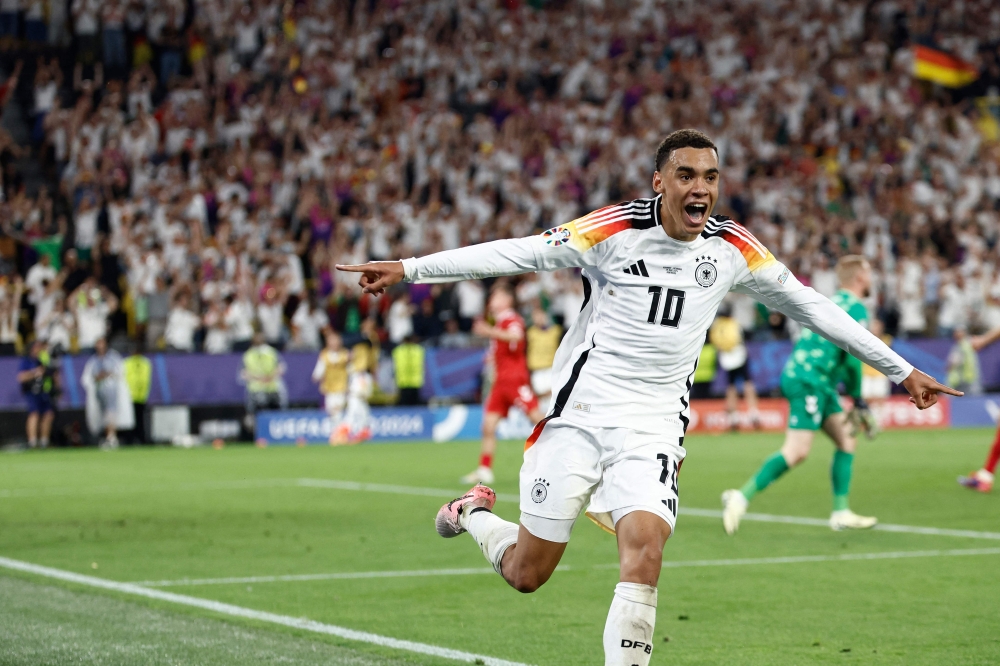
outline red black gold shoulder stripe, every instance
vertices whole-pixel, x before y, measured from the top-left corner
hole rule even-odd
[[[571,233],[571,243],[580,250],[584,251],[606,240],[619,232],[635,229],[640,230],[651,228],[659,224],[659,206],[660,196],[652,199],[640,199],[607,206],[592,212],[563,226]]]
[[[755,238],[751,232],[742,225],[722,215],[717,215],[710,218],[701,235],[705,238],[719,237],[734,246],[745,259],[751,272],[774,261],[774,258],[763,244]]]

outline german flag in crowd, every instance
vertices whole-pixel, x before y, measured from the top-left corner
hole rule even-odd
[[[917,78],[931,81],[947,87],[956,88],[966,86],[978,78],[978,71],[971,65],[958,58],[940,50],[918,45],[914,49],[914,74]]]

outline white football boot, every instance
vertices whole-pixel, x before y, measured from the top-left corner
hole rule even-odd
[[[488,484],[492,484],[495,479],[493,471],[490,467],[480,466],[478,468],[461,479],[461,483],[466,484],[474,484],[479,483]]]
[[[738,531],[740,520],[746,513],[748,506],[748,501],[740,490],[736,489],[731,489],[723,492],[721,499],[723,506],[723,523],[724,529],[727,534],[732,535]]]
[[[831,529],[835,531],[839,531],[851,529],[869,529],[875,526],[878,522],[877,518],[858,515],[849,509],[832,512],[829,522]]]

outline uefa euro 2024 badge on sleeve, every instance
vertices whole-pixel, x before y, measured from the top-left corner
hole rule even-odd
[[[569,241],[572,232],[567,228],[563,226],[559,226],[547,230],[543,233],[546,243],[557,247]]]

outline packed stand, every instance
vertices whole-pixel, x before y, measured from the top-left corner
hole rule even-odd
[[[36,336],[66,350],[90,349],[106,334],[142,341],[149,348],[218,353],[247,349],[256,329],[276,348],[317,350],[327,326],[355,339],[369,318],[388,347],[411,337],[455,347],[472,345],[472,322],[483,315],[486,284],[408,285],[379,300],[360,295],[352,276],[334,271],[334,264],[399,258],[540,231],[612,202],[648,196],[653,149],[667,132],[697,126],[716,138],[725,177],[719,210],[744,223],[804,280],[828,295],[836,287],[832,266],[844,254],[863,253],[877,266],[877,287],[870,304],[892,334],[919,336],[1000,325],[1000,274],[998,270],[1000,7],[988,0],[952,2],[679,2],[666,12],[658,2],[309,1],[281,2],[71,0],[67,11],[38,12],[41,2],[2,3],[0,49],[9,78],[0,91],[4,104],[21,103],[29,140],[21,146],[0,131],[4,288],[0,308],[0,350],[11,352]],[[571,323],[584,298],[580,279],[567,271],[522,278],[515,290],[526,315],[539,305],[559,323]],[[912,44],[933,43],[977,64],[980,79],[964,90],[944,90],[912,78]],[[782,317],[736,301],[733,314],[757,339],[789,335]],[[40,176],[22,174],[24,160],[41,161]]]

